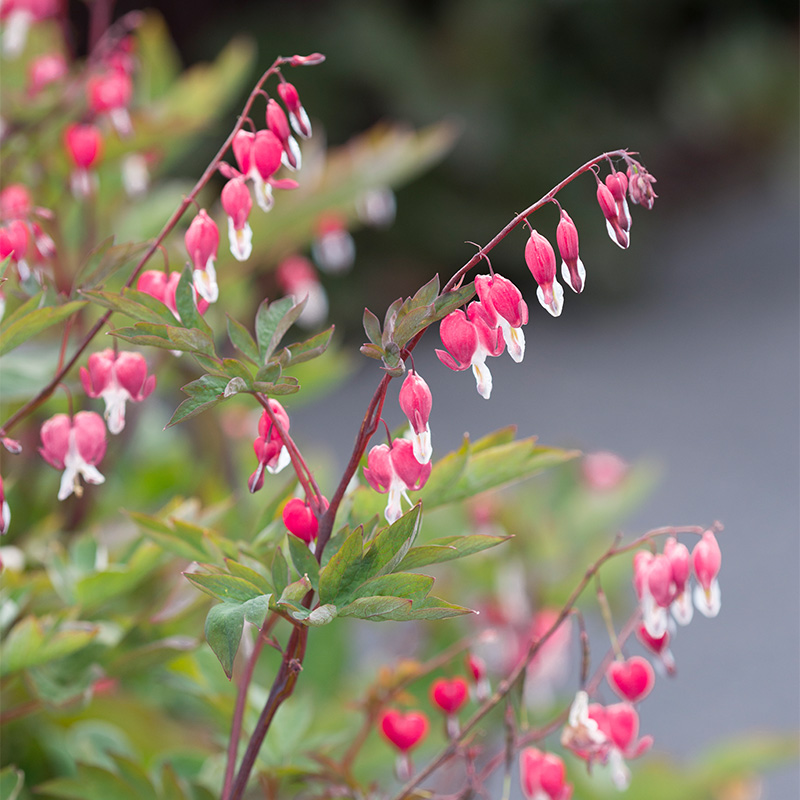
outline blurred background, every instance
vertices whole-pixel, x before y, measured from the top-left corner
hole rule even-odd
[[[580,232],[588,289],[580,296],[568,294],[562,318],[552,319],[538,307],[522,256],[525,235],[517,231],[492,254],[494,268],[521,284],[532,314],[524,365],[494,361],[495,391],[489,404],[476,395],[470,375],[452,373],[431,357],[436,335],[428,334],[415,359],[434,393],[433,438],[439,455],[453,448],[467,429],[476,436],[510,422],[548,444],[615,451],[628,461],[648,460],[660,470],[659,486],[626,528],[630,535],[659,525],[723,522],[722,614],[716,621],[698,620],[675,641],[679,679],[661,684],[643,709],[643,726],[662,748],[686,758],[724,732],[796,729],[800,723],[799,464],[797,3],[748,0],[665,0],[649,3],[602,0],[468,0],[225,2],[159,3],[186,65],[212,58],[235,35],[256,39],[259,75],[276,54],[324,52],[327,64],[303,76],[301,97],[320,134],[335,146],[382,119],[419,127],[447,120],[458,131],[451,152],[438,166],[397,193],[397,219],[390,229],[355,231],[357,259],[348,277],[323,277],[338,330],[355,346],[364,339],[359,322],[365,304],[381,316],[387,304],[439,273],[447,277],[475,252],[465,241],[486,242],[511,218],[578,166],[606,148],[633,147],[656,177],[659,197],[652,213],[634,207],[631,249],[623,252],[608,241],[590,177],[574,183],[561,196]],[[364,361],[324,406],[299,409],[292,421],[299,438],[343,461],[360,420],[352,395],[368,397],[378,378],[376,363]],[[229,128],[228,120],[207,133],[176,173],[198,175]],[[781,800],[800,797],[796,768],[769,776],[762,796]],[[546,207],[533,224],[553,239],[558,212]],[[118,2],[118,14],[142,5]]]

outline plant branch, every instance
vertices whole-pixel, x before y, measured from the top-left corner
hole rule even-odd
[[[538,639],[532,642],[526,655],[503,682],[499,684],[497,689],[472,716],[463,727],[458,737],[452,740],[442,752],[421,771],[410,779],[394,797],[393,800],[403,800],[423,781],[454,754],[463,741],[484,717],[492,711],[509,693],[524,673],[530,661],[555,632],[568,615],[578,599],[600,568],[613,557],[632,551],[654,538],[663,535],[693,534],[702,535],[705,528],[698,526],[683,526],[681,527],[665,527],[651,530],[625,545],[619,545],[620,536],[615,537],[614,542],[587,570],[571,594],[550,628]]]

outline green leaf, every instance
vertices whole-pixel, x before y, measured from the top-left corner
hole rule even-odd
[[[266,577],[255,570],[230,558],[225,558],[225,564],[228,570],[231,574],[247,581],[252,585],[259,589],[261,594],[268,594],[272,593],[273,589]]]
[[[300,576],[307,575],[314,590],[318,586],[320,575],[319,565],[314,556],[310,551],[307,544],[297,537],[288,533],[287,540],[292,561]]]
[[[234,660],[240,644],[245,620],[261,628],[268,611],[270,595],[256,596],[243,603],[224,602],[214,606],[210,609],[206,620],[205,629],[206,640],[220,662],[227,676],[231,678]]]
[[[402,609],[409,610],[412,604],[410,600],[401,597],[382,596],[360,597],[338,610],[338,617],[353,617],[368,620],[374,618],[386,619],[388,615]]]
[[[271,569],[272,579],[276,596],[281,596],[289,582],[289,568],[281,549],[277,548],[274,555]]]
[[[470,498],[484,491],[516,481],[576,457],[578,452],[538,446],[534,437],[486,448],[474,447],[456,478],[445,482],[439,475],[434,482],[433,470],[429,481],[420,493],[426,508],[430,510],[436,507]],[[448,466],[455,467],[455,461]]]
[[[224,392],[228,382],[228,378],[208,375],[204,376],[182,387],[182,391],[190,395],[189,399],[183,401],[174,413],[166,427],[170,427],[180,422],[193,417],[209,409],[222,401]]]
[[[73,653],[87,646],[100,631],[99,626],[86,622],[66,622],[59,625],[49,620],[28,616],[16,624],[5,638],[0,658],[0,678],[19,670],[46,663]]]
[[[36,787],[37,793],[68,800],[108,800],[112,798],[116,800],[143,800],[137,791],[120,776],[102,767],[85,764],[77,764],[77,775],[73,777],[62,777],[47,781]]]
[[[474,283],[469,284],[445,293],[436,298],[434,302],[434,307],[431,322],[434,322],[443,318],[469,301],[475,294]]]
[[[394,334],[394,341],[397,346],[401,348],[405,346],[417,333],[425,328],[433,322],[433,309],[430,307],[419,307],[412,309],[398,319]]]
[[[403,598],[411,600],[415,603],[422,601],[426,598],[434,584],[434,580],[431,576],[405,572],[398,572],[390,574],[379,576],[366,581],[359,586],[355,593],[356,597],[390,596]]]
[[[197,587],[214,598],[227,602],[243,603],[265,594],[260,588],[246,579],[236,575],[212,573],[196,573],[184,573],[185,577]]]
[[[261,363],[267,362],[285,334],[300,315],[307,301],[307,296],[296,304],[292,296],[287,296],[270,304],[267,300],[262,302],[257,312],[255,323],[256,340],[258,344]]]
[[[278,379],[281,376],[282,370],[281,364],[271,361],[259,369],[256,374],[255,379],[257,382],[272,383]]]
[[[176,291],[175,301],[180,320],[187,329],[199,329],[209,341],[212,334],[211,328],[197,309],[193,284],[193,272],[191,266],[186,264],[181,275]]]
[[[25,780],[24,772],[12,765],[4,767],[0,772],[0,800],[17,800],[22,790]]]
[[[422,516],[422,504],[418,504],[388,527],[381,530],[370,543],[363,559],[369,578],[392,572],[403,559],[413,544],[421,528]]]
[[[258,346],[246,327],[228,315],[227,318],[227,327],[229,338],[233,345],[246,358],[255,364],[259,364],[259,353]]]
[[[456,559],[482,551],[502,543],[513,537],[509,536],[499,536],[481,535],[451,536],[433,540],[423,545],[411,548],[406,555],[398,565],[397,570],[411,570],[424,566]]]
[[[184,351],[214,357],[216,353],[213,343],[209,336],[199,329],[188,329],[167,325],[138,322],[131,328],[122,328],[111,331],[110,335],[115,336],[136,345],[154,346],[163,349]]]
[[[382,361],[386,352],[380,346],[372,344],[365,344],[360,347],[360,352],[367,357],[377,360]]]
[[[320,571],[319,578],[319,594],[321,603],[331,603],[338,606],[346,605],[352,598],[356,589],[366,578],[370,577],[362,565],[363,547],[363,530],[359,527],[350,534],[339,549],[330,559],[325,568]]]
[[[400,607],[381,616],[383,620],[403,621],[424,620],[437,620],[473,613],[473,611],[467,608],[448,603],[440,598],[430,596],[420,602],[414,602],[411,607]]]
[[[399,311],[404,302],[402,298],[398,298],[389,306],[385,314],[383,330],[381,337],[381,344],[385,350],[388,350],[390,344],[394,343],[394,331],[395,325]]]
[[[254,388],[258,391],[261,391],[272,396],[283,396],[296,393],[300,390],[300,386],[296,378],[289,376],[285,376],[282,382],[273,384],[270,386],[266,386],[261,390],[258,383],[254,384]]]
[[[29,311],[23,316],[18,317],[0,329],[0,357],[34,336],[52,326],[64,321],[86,305],[86,300],[68,302],[57,306],[48,306]]]
[[[306,624],[317,627],[328,624],[336,618],[337,614],[337,607],[334,605],[327,604],[319,606],[310,612],[305,621]]]
[[[312,590],[312,586],[307,574],[303,574],[298,580],[291,583],[286,586],[277,602],[278,605],[289,605],[295,607],[297,603],[303,599],[308,592]],[[308,609],[302,609],[307,613]]]
[[[382,345],[381,330],[381,326],[377,317],[367,308],[365,308],[363,316],[363,326],[366,334],[370,342],[377,346]]]
[[[110,310],[119,312],[137,321],[155,324],[176,324],[176,319],[172,312],[164,303],[148,294],[126,287],[121,293],[97,290],[93,291],[83,291],[82,294],[94,303]]]
[[[438,272],[433,278],[419,289],[412,298],[412,307],[429,306],[437,297],[440,290],[440,284]]]
[[[281,355],[281,360],[284,367],[309,361],[323,354],[327,349],[330,343],[335,327],[332,325],[331,327],[302,342],[295,343],[284,349]],[[283,363],[284,353],[289,353]]]

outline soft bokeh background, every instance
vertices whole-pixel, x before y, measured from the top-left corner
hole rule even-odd
[[[319,128],[335,145],[380,119],[403,120],[415,126],[451,119],[461,133],[447,161],[398,193],[398,221],[390,231],[357,233],[358,260],[349,278],[325,279],[340,330],[358,343],[360,310],[366,303],[377,312],[437,272],[446,276],[473,254],[465,239],[484,243],[510,218],[582,162],[606,148],[635,147],[658,179],[659,199],[652,214],[635,208],[631,250],[623,253],[609,242],[587,178],[562,195],[578,226],[588,277],[586,294],[567,297],[563,316],[554,321],[537,307],[530,278],[524,288],[533,315],[525,364],[496,361],[494,395],[488,404],[476,395],[469,375],[451,373],[431,358],[435,336],[426,337],[416,363],[434,390],[434,447],[445,453],[468,428],[475,436],[509,422],[547,443],[616,451],[629,460],[648,459],[661,466],[662,483],[630,524],[629,533],[660,525],[723,521],[723,610],[715,622],[698,619],[675,643],[680,677],[660,684],[643,711],[643,725],[665,749],[687,757],[723,732],[798,728],[800,701],[798,438],[797,5],[789,2],[720,1],[636,3],[617,0],[440,0],[433,2],[199,2],[159,4],[187,63],[211,57],[235,34],[257,38],[261,68],[277,53],[323,51],[329,62],[303,82],[302,99]],[[352,393],[367,397],[378,376],[370,361],[323,408],[305,408],[292,420],[300,441],[323,443],[335,457],[343,458],[359,420]],[[498,248],[492,262],[505,276],[525,280],[521,232]],[[763,797],[789,799],[800,795],[796,769],[768,778]],[[198,173],[224,133],[209,129],[206,143],[180,171]],[[533,224],[553,236],[557,212],[545,208]]]

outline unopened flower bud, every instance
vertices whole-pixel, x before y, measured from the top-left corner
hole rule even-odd
[[[293,128],[297,134],[303,138],[309,138],[311,135],[311,125],[307,114],[300,101],[298,93],[295,87],[290,83],[285,81],[278,84],[277,90],[289,113],[289,119]]]
[[[219,232],[217,226],[203,208],[195,217],[186,232],[185,237],[186,248],[194,267],[193,274],[193,283],[199,294],[210,303],[215,302],[219,296],[214,263],[217,256],[219,241]]]
[[[400,406],[409,421],[413,432],[412,441],[414,456],[419,463],[426,464],[431,460],[432,452],[429,419],[432,406],[432,395],[426,382],[413,369],[408,372],[400,391],[399,398]]]
[[[541,305],[553,316],[560,316],[563,306],[563,289],[556,279],[556,263],[554,250],[548,240],[533,229],[525,248],[525,258],[527,265],[538,285],[537,296]]]
[[[556,236],[558,248],[562,259],[561,270],[562,277],[569,287],[577,293],[582,292],[585,285],[585,268],[579,256],[579,244],[577,228],[569,215],[562,209]]]

